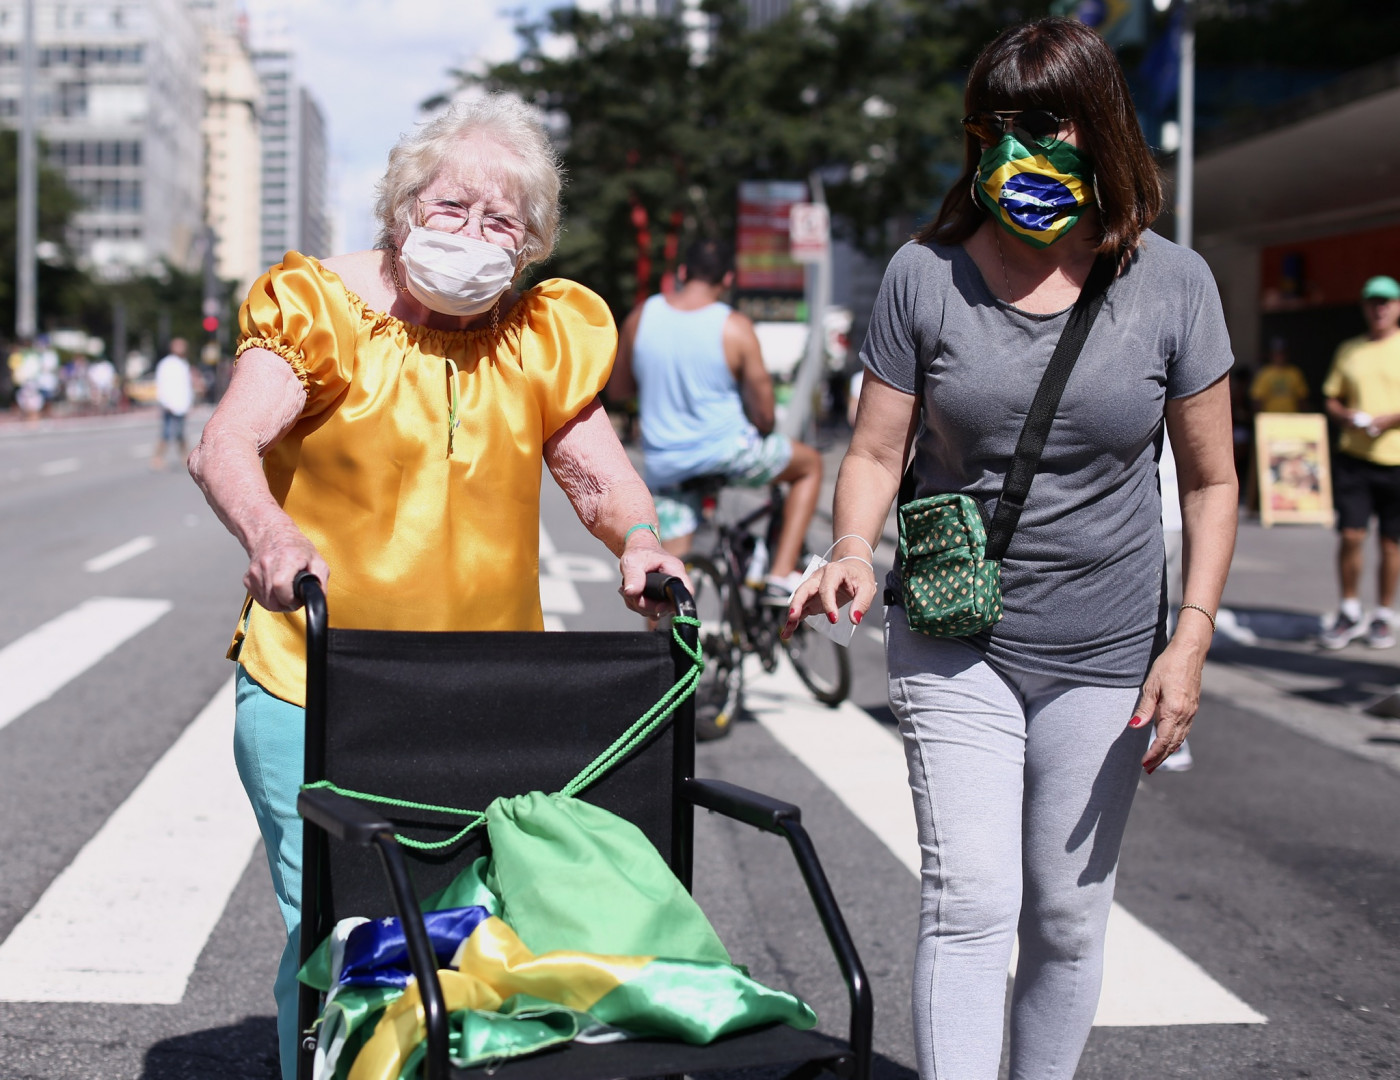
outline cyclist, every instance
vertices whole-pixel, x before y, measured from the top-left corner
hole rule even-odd
[[[679,557],[688,554],[699,517],[701,495],[681,486],[694,477],[719,474],[739,486],[764,487],[777,480],[790,485],[783,524],[766,579],[766,592],[776,603],[786,603],[800,576],[797,563],[820,490],[823,463],[816,449],[774,431],[774,393],[751,320],[720,300],[734,284],[733,257],[727,246],[709,239],[692,244],[679,271],[680,288],[670,295],[656,294],[634,309],[621,327],[617,359],[606,390],[611,401],[638,396],[646,482],[655,495],[662,546]]]

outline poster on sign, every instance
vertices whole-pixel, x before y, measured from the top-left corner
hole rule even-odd
[[[807,200],[807,185],[800,181],[746,181],[739,184],[738,231],[736,250],[736,287],[740,290],[770,293],[803,293],[805,280],[804,267],[792,258],[790,247],[790,215],[792,206]]]
[[[804,203],[793,204],[790,211],[790,254],[795,261],[802,263],[820,262],[828,253],[830,228],[828,208],[824,203]]]
[[[1334,522],[1326,418],[1320,414],[1261,413],[1255,417],[1255,428],[1261,523],[1267,527],[1276,524],[1316,524],[1329,526]]]

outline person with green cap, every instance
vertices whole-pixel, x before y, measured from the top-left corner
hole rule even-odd
[[[1321,646],[1339,650],[1360,637],[1373,649],[1395,646],[1393,603],[1400,574],[1400,282],[1389,276],[1373,276],[1364,283],[1360,299],[1368,333],[1345,342],[1338,348],[1323,390],[1328,415],[1343,427],[1333,468],[1333,486],[1340,542],[1337,556],[1342,601],[1335,621],[1320,637]],[[1377,520],[1381,543],[1378,604],[1368,624],[1363,620],[1360,592],[1364,545],[1372,517]]]

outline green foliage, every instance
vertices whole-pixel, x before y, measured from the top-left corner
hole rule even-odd
[[[642,290],[654,288],[667,235],[679,221],[682,242],[698,233],[734,237],[738,183],[752,179],[803,179],[820,170],[834,215],[861,247],[878,252],[903,239],[889,234],[889,222],[907,223],[930,214],[961,161],[962,69],[1008,17],[1043,12],[1043,2],[1009,12],[1006,6],[975,2],[958,8],[931,0],[873,0],[841,10],[824,0],[800,0],[787,15],[766,27],[751,29],[742,0],[705,0],[709,48],[696,56],[680,19],[605,16],[564,7],[520,28],[521,56],[478,75],[456,72],[457,82],[513,91],[542,108],[558,126],[567,172],[565,231],[549,270],[595,287],[621,314],[637,295],[635,205],[646,210],[654,272]]]

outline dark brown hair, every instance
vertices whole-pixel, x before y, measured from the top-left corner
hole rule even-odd
[[[1123,73],[1112,51],[1095,32],[1073,19],[1047,18],[1005,29],[978,57],[969,74],[965,94],[966,112],[1044,108],[1075,123],[1077,146],[1091,164],[1102,230],[1098,251],[1122,256],[1134,250],[1141,234],[1161,212],[1163,201],[1161,178],[1136,117]],[[965,134],[965,168],[945,197],[936,220],[916,233],[915,240],[954,244],[968,240],[989,214],[970,192],[983,147],[973,135]]]

